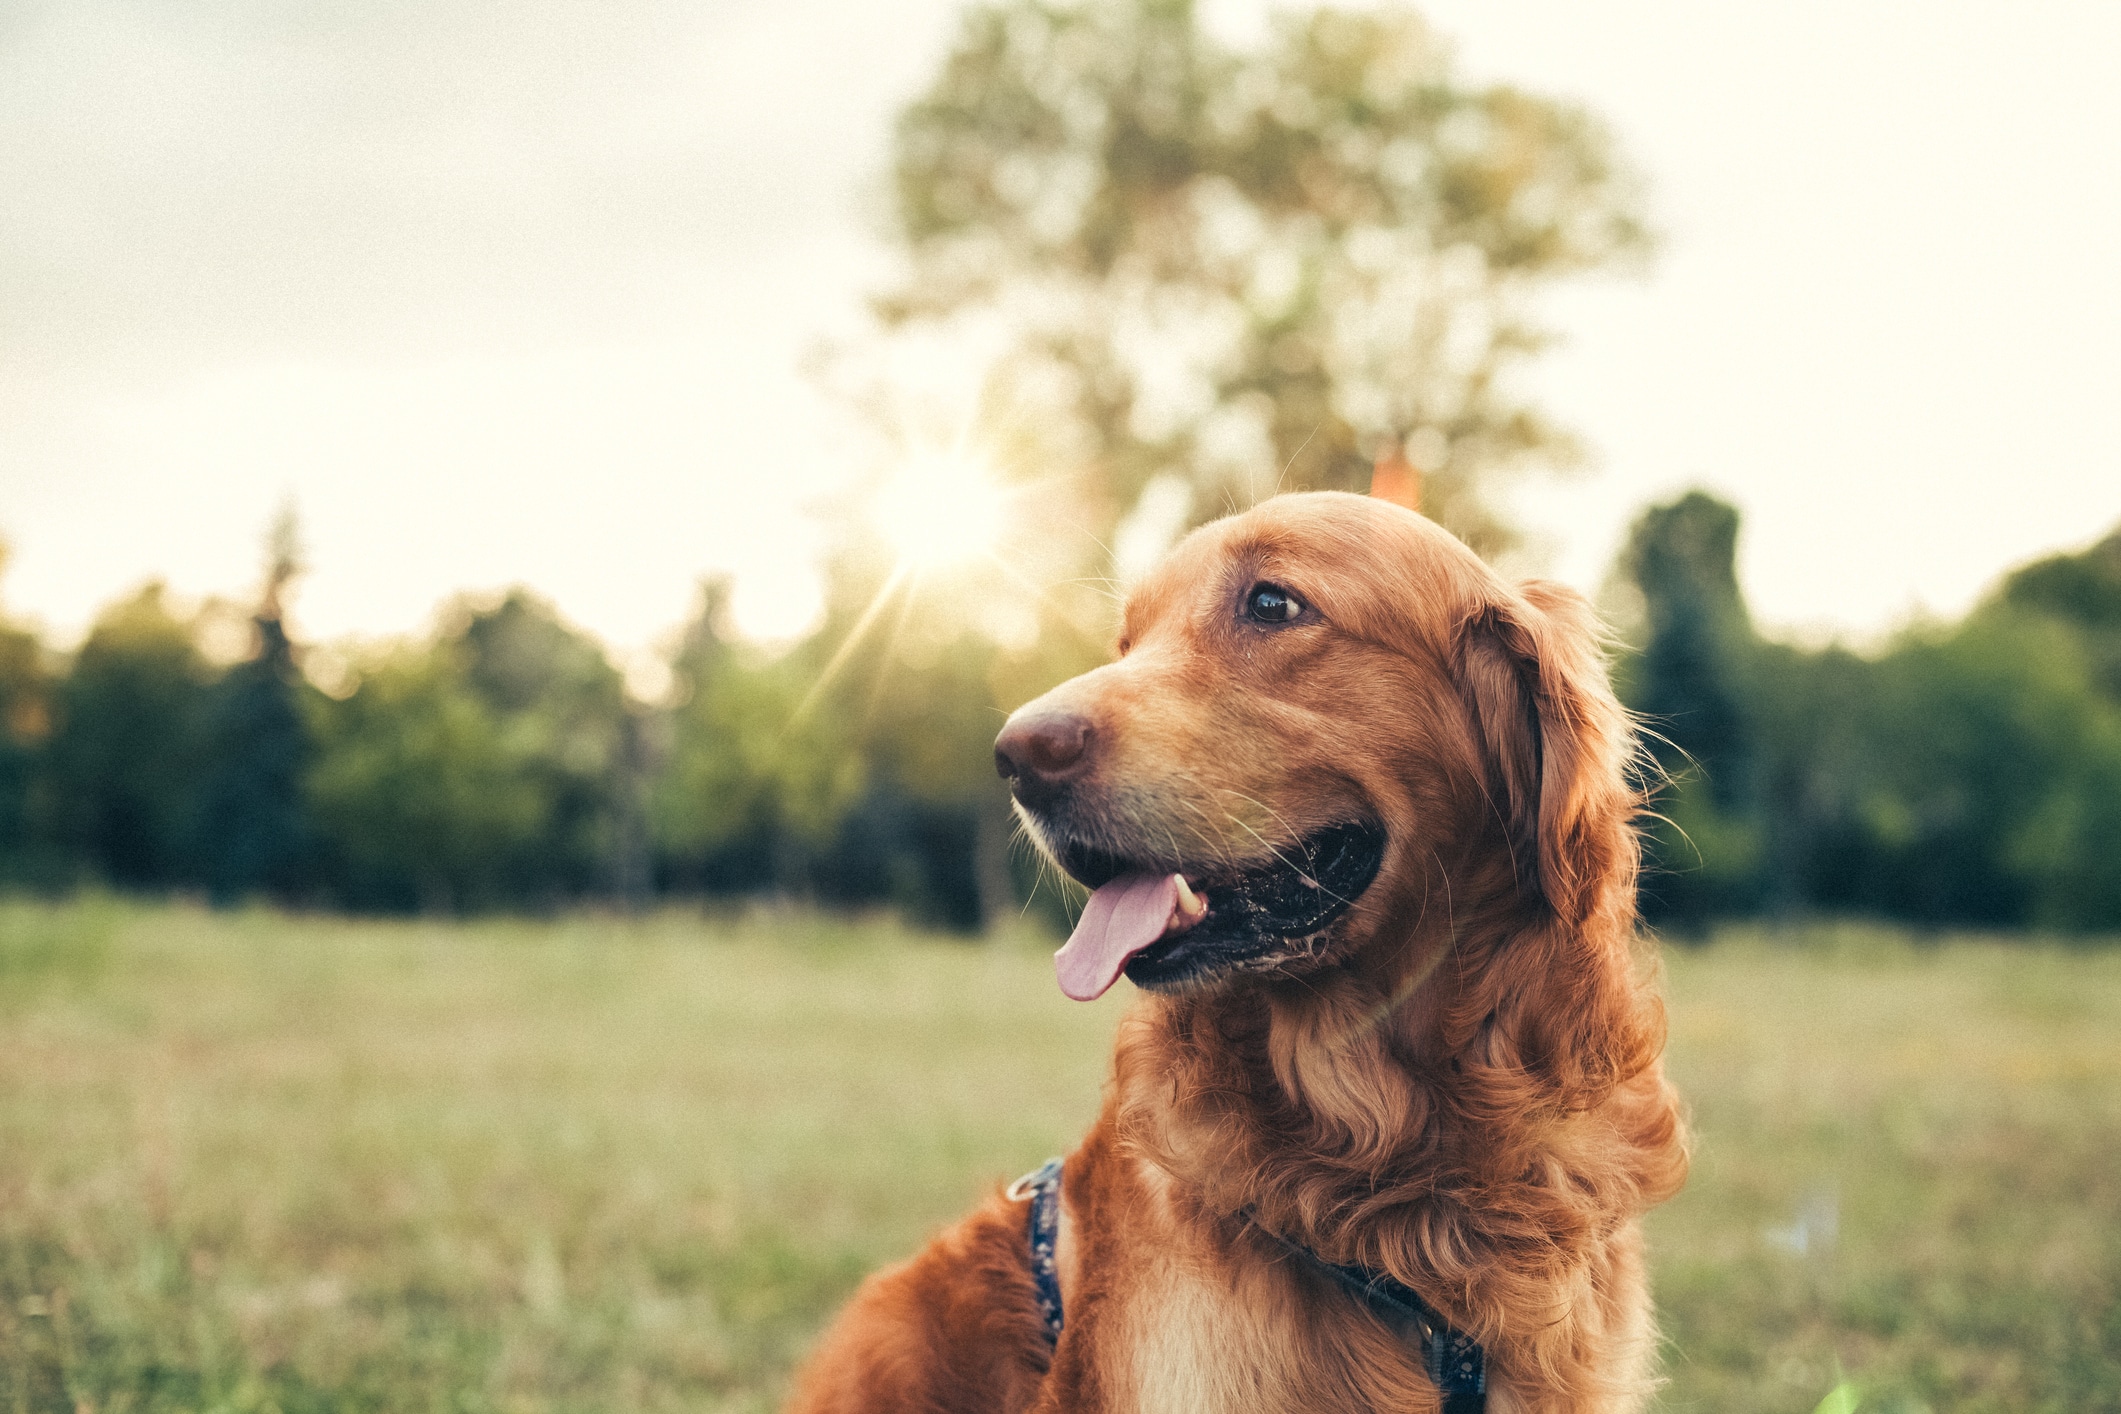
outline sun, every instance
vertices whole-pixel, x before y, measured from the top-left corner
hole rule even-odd
[[[798,707],[797,717],[805,715],[821,700],[826,687],[897,602],[900,611],[883,647],[888,660],[926,577],[983,561],[1021,588],[1029,583],[1004,557],[1015,501],[1026,488],[1005,483],[992,463],[960,442],[954,449],[931,445],[913,449],[885,476],[868,501],[868,515],[874,527],[894,555],[895,562]]]
[[[981,458],[961,450],[916,450],[892,472],[878,492],[873,512],[878,529],[892,548],[902,568],[918,572],[949,568],[990,556],[997,550],[1005,526],[1007,494],[992,470]]]

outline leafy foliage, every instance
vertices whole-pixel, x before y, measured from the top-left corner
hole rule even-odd
[[[629,711],[619,676],[593,641],[562,623],[548,606],[517,590],[489,609],[458,604],[445,631],[429,645],[396,645],[369,664],[345,700],[320,704],[316,721],[322,749],[309,786],[319,824],[341,859],[348,895],[371,906],[443,909],[545,903],[610,890],[627,806]]]
[[[36,635],[0,617],[0,882],[21,882],[50,868],[54,862],[38,827],[36,792],[41,756],[51,727],[51,674],[48,656]],[[5,568],[7,547],[0,541],[0,570]]]
[[[2121,930],[2121,693],[2104,671],[2121,595],[2121,535],[2076,556],[2056,556],[2018,572],[1961,623],[1910,628],[1873,659],[1836,648],[1813,653],[1759,639],[1750,625],[1734,580],[1737,512],[1699,492],[1642,516],[1625,566],[1646,603],[1641,645],[1621,674],[1627,699],[1666,740],[1660,755],[1675,779],[1652,839],[1653,872],[1644,892],[1656,916],[1684,928],[1753,908],[1855,910],[1920,921],[2084,930]]]
[[[104,612],[53,692],[54,729],[47,750],[49,828],[58,845],[94,873],[124,887],[168,887],[195,878],[195,806],[204,772],[203,739],[211,682],[210,668],[196,645],[191,626],[171,612],[162,584],[152,583]]]
[[[1202,28],[1191,0],[1004,0],[972,10],[937,81],[900,119],[895,173],[899,227],[913,262],[907,281],[877,307],[891,326],[982,325],[1001,331],[1001,380],[1054,425],[1054,455],[1084,467],[1084,498],[1113,524],[1157,476],[1177,471],[1193,484],[1196,518],[1278,487],[1364,489],[1375,458],[1405,456],[1426,474],[1425,506],[1480,549],[1498,549],[1510,536],[1482,493],[1513,472],[1571,460],[1571,441],[1508,388],[1508,371],[1544,341],[1528,312],[1532,295],[1553,278],[1608,265],[1645,245],[1633,189],[1602,129],[1584,111],[1504,87],[1470,88],[1454,76],[1444,44],[1411,12],[1315,10],[1282,16],[1264,50],[1235,50]]]
[[[2008,577],[2000,593],[2003,601],[2018,608],[2068,623],[2078,630],[2090,651],[2093,674],[2106,694],[2121,700],[2121,527],[2084,553],[2055,555],[2023,567]]]
[[[649,794],[651,827],[663,878],[681,888],[755,892],[788,882],[825,848],[862,785],[862,760],[852,749],[837,715],[808,710],[805,699],[819,666],[806,654],[770,659],[732,638],[726,626],[727,585],[713,582],[704,589],[702,606],[674,658],[678,700],[663,725],[668,744]]]
[[[322,760],[310,784],[320,825],[342,858],[353,900],[387,907],[492,905],[506,899],[512,863],[530,854],[545,814],[525,733],[508,731],[506,722],[466,683],[462,667],[449,653],[405,648],[374,664],[351,697],[321,713]]]

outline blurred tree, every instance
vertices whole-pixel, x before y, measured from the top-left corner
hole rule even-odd
[[[1649,745],[1669,771],[1680,772],[1691,763],[1729,762],[1741,770],[1718,772],[1713,791],[1720,804],[1737,805],[1748,795],[1742,767],[1750,744],[1744,705],[1746,661],[1755,640],[1734,569],[1740,515],[1735,508],[1703,492],[1693,490],[1671,504],[1649,508],[1634,522],[1621,566],[1642,594],[1647,639],[1631,672],[1632,704],[1657,730]]]
[[[2065,926],[2121,929],[2121,525],[2083,553],[2044,558],[2009,575],[1998,597],[2003,608],[2068,626],[2076,641],[2078,657],[2089,679],[2110,708],[2085,728],[2084,739],[2072,748],[2062,780],[2013,840],[2011,858],[2015,869],[2033,883],[2036,917]]]
[[[2004,601],[2026,611],[2051,617],[2073,625],[2083,634],[2092,660],[2094,677],[2107,694],[2121,702],[2121,526],[2084,552],[2051,556],[2017,570],[2008,577],[2000,594]]]
[[[518,869],[517,891],[527,897],[622,893],[633,861],[624,855],[631,837],[634,725],[622,678],[593,637],[563,622],[550,604],[517,588],[492,608],[464,613],[456,638],[470,688],[516,739],[544,800],[540,837]]]
[[[864,762],[867,788],[839,830],[826,897],[881,898],[923,923],[969,933],[984,930],[1015,910],[1022,898],[1008,864],[1008,799],[993,769],[992,741],[1004,718],[1004,690],[996,679],[1013,662],[980,627],[957,616],[938,615],[907,623],[875,652],[856,658],[828,708],[852,730]]]
[[[268,537],[265,586],[252,618],[255,640],[252,656],[224,673],[208,701],[204,733],[205,772],[199,820],[198,855],[207,888],[216,902],[233,902],[263,891],[287,899],[313,884],[314,845],[303,784],[315,751],[305,699],[314,692],[301,674],[285,625],[285,598],[301,569],[298,527],[292,507],[281,512]]]
[[[1739,518],[1736,508],[1696,490],[1667,505],[1651,507],[1635,522],[1620,567],[1642,594],[1644,642],[1621,673],[1621,691],[1648,728],[1647,744],[1670,784],[1659,796],[1643,892],[1646,910],[1654,918],[1697,932],[1711,916],[1741,911],[1755,903],[1763,845],[1757,799],[1758,745],[1755,723],[1747,709],[1758,647],[1736,578],[1735,557]]]
[[[98,618],[54,694],[54,727],[49,760],[54,837],[97,875],[124,888],[164,888],[195,881],[197,808],[204,771],[203,732],[215,676],[197,648],[191,626],[171,613],[162,584],[154,581]]]
[[[1104,536],[1160,473],[1179,472],[1191,483],[1194,520],[1278,488],[1366,488],[1375,458],[1404,456],[1425,474],[1424,509],[1486,553],[1510,539],[1486,491],[1510,473],[1572,460],[1572,441],[1508,388],[1507,372],[1545,341],[1530,317],[1531,296],[1556,277],[1606,266],[1645,247],[1633,184],[1617,167],[1606,132],[1582,110],[1503,87],[1471,88],[1454,77],[1445,46],[1409,11],[1299,11],[1280,17],[1263,51],[1234,50],[1201,28],[1191,0],[999,0],[971,10],[940,76],[898,122],[895,171],[898,226],[912,263],[903,285],[876,306],[890,329],[987,328],[1006,348],[998,373],[1068,464],[1081,467],[1092,532]]]
[[[821,673],[821,639],[776,659],[736,640],[727,625],[728,583],[717,580],[703,585],[700,607],[673,660],[675,704],[665,718],[663,757],[650,794],[649,820],[661,876],[677,889],[716,892],[808,890],[839,823],[861,788],[862,764],[835,713],[803,710],[805,695]]]
[[[1753,631],[1734,577],[1738,512],[1699,491],[1642,515],[1621,565],[1643,594],[1642,640],[1617,673],[1624,699],[1663,737],[1650,745],[1671,777],[1650,835],[1644,912],[1683,931],[1761,908],[1867,912],[1922,922],[2084,930],[2121,928],[2121,700],[2100,685],[2121,615],[2121,535],[2080,555],[2052,557],[2017,572],[1961,623],[1910,628],[1874,657],[1760,641]]]
[[[309,800],[347,901],[357,907],[440,912],[510,903],[513,865],[532,850],[543,823],[543,802],[524,739],[508,733],[498,715],[471,689],[453,645],[402,645],[365,667],[357,687],[344,701],[327,703],[319,713],[320,756],[307,781]]]
[[[443,631],[427,645],[398,645],[368,665],[345,700],[318,704],[320,755],[308,781],[308,797],[352,899],[367,906],[437,910],[550,904],[621,889],[632,726],[621,680],[593,639],[565,624],[544,601],[517,589],[489,608],[462,601],[445,614]]]
[[[38,774],[50,732],[52,679],[46,652],[36,634],[0,616],[0,884],[46,879],[60,864],[39,830]],[[8,554],[6,543],[0,541],[0,573],[5,571]]]
[[[2082,639],[2066,626],[1991,600],[1959,625],[1912,630],[1876,663],[1865,722],[1865,751],[1854,799],[1868,845],[1854,896],[1823,901],[1928,922],[2081,929],[2121,927],[2121,729],[2121,713],[2099,693],[2090,676]]]
[[[1812,908],[1867,908],[1872,871],[1878,867],[1877,838],[1866,821],[1863,805],[1874,769],[1878,664],[1838,645],[1815,651],[1763,640],[1753,646],[1747,701],[1757,794],[1752,861],[1760,876],[1735,896],[1786,915]]]

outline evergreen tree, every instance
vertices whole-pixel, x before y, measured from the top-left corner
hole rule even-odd
[[[1648,745],[1669,784],[1658,800],[1659,817],[1650,833],[1643,899],[1648,915],[1684,929],[1700,930],[1712,915],[1742,910],[1754,904],[1760,851],[1757,726],[1747,706],[1756,642],[1736,578],[1735,556],[1739,519],[1736,509],[1700,491],[1642,513],[1631,533],[1621,567],[1642,594],[1644,640],[1622,674],[1622,693],[1648,729]]]
[[[206,763],[199,822],[199,858],[206,885],[216,902],[230,903],[258,893],[290,898],[312,884],[314,841],[304,793],[304,778],[316,754],[304,700],[310,689],[301,674],[285,624],[285,598],[301,569],[297,525],[292,508],[283,512],[270,532],[265,587],[253,616],[255,647],[251,657],[227,671],[216,685],[208,705],[204,736]]]

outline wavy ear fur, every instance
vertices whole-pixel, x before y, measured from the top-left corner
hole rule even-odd
[[[1534,582],[1470,615],[1462,625],[1459,646],[1460,687],[1481,740],[1490,797],[1503,814],[1513,850],[1537,862],[1529,882],[1520,864],[1519,892],[1538,912],[1488,945],[1456,1002],[1451,1031],[1479,1041],[1489,1061],[1507,1073],[1521,1066],[1545,1077],[1564,1108],[1600,1104],[1616,1087],[1654,1065],[1662,1043],[1662,1009],[1633,963],[1634,889],[1641,854],[1633,822],[1640,803],[1627,771],[1634,747],[1629,723],[1608,682],[1597,618],[1583,597],[1561,586]]]
[[[1599,886],[1614,882],[1633,888],[1636,856],[1631,823],[1637,802],[1625,774],[1632,740],[1625,712],[1611,690],[1601,651],[1602,636],[1595,612],[1579,593],[1549,582],[1530,581],[1512,598],[1487,604],[1461,625],[1458,648],[1459,685],[1482,741],[1490,797],[1504,823],[1522,882],[1566,922],[1580,922],[1600,906]]]

